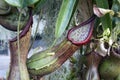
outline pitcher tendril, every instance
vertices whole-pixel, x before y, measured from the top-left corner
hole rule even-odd
[[[22,13],[20,11],[19,17],[17,30],[17,40],[18,52],[18,62],[19,64],[20,65],[20,40],[19,42],[20,38],[19,36],[20,30],[20,22],[22,15]],[[22,78],[21,74],[21,70],[19,69],[20,71],[20,75]],[[21,67],[19,66],[19,68]],[[22,9],[21,8],[21,10],[22,10]]]

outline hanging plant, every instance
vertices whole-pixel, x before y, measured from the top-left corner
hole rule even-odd
[[[68,31],[68,35],[70,35],[71,30],[78,30],[83,27],[85,27],[85,25],[88,25],[85,31],[86,33],[80,32],[79,33],[79,34],[83,34],[87,35],[85,34],[87,33],[88,36],[85,37],[87,38],[83,40],[78,42],[78,44],[76,45],[73,44],[67,39],[63,40],[60,44],[54,47],[53,47],[50,49],[40,52],[38,52],[33,55],[28,59],[27,64],[29,72],[32,76],[36,76],[35,75],[39,76],[43,76],[54,71],[62,65],[69,57],[73,55],[76,50],[80,47],[80,45],[87,43],[90,39],[92,32],[94,24],[95,16],[93,16],[93,17],[84,22],[80,25],[80,28],[75,27],[77,28],[74,29],[73,27],[70,31],[69,33]],[[84,36],[81,36],[81,38],[84,37]],[[77,37],[80,37],[78,36],[74,35]],[[78,45],[79,43],[79,46],[76,46]],[[88,30],[89,29],[91,30]],[[47,62],[44,62],[45,61]]]

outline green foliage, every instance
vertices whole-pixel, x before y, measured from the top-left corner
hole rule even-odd
[[[120,11],[120,6],[118,1],[116,0],[114,0],[112,7],[112,9],[116,12]]]
[[[13,6],[20,7],[21,8],[29,6],[34,4],[40,0],[5,0],[7,3]]]
[[[8,14],[10,12],[11,8],[4,0],[0,0],[0,15]]]
[[[78,0],[61,0],[63,1],[60,9],[58,17],[56,22],[55,29],[55,35],[56,39],[60,37],[65,31],[65,30],[68,26],[70,22],[76,7],[76,2],[77,4]],[[99,27],[100,21],[102,24],[103,30],[102,34],[102,38],[107,39],[109,39],[109,36],[110,38],[112,34],[112,38],[115,42],[118,38],[118,34],[120,34],[120,18],[116,17],[118,15],[112,16],[111,16],[108,14],[106,14],[106,15],[100,18],[100,19],[98,18],[96,19],[94,31],[98,29],[98,28],[95,27]],[[29,69],[32,69],[38,71],[41,69],[45,68],[46,69],[48,68],[57,61],[57,60],[58,59],[53,57],[54,52],[44,54],[46,53],[42,51],[40,55],[36,55],[31,58],[33,60],[28,59],[27,64]],[[30,6],[34,4],[35,4],[33,9],[33,13],[35,14],[40,12],[43,7],[43,6],[47,0],[3,0],[5,1],[9,4],[13,6],[18,7],[22,9],[22,8]],[[109,9],[109,6],[108,1],[110,0],[96,0],[96,3],[98,7],[102,8]],[[116,12],[120,12],[120,0],[113,0],[112,10],[114,10]],[[68,76],[68,80],[76,80],[76,70],[74,69],[70,71],[72,72],[71,73],[69,77]],[[109,74],[109,72],[108,70],[111,68],[109,64],[107,64],[111,62],[112,61],[108,62],[110,61],[106,62],[103,65],[104,68],[101,69],[101,72],[103,69],[103,72],[107,70]],[[15,24],[18,24],[18,32],[19,30],[19,28],[21,24],[20,20],[21,20],[19,17],[19,24],[18,22]],[[71,62],[74,63],[78,62],[73,58],[71,58]],[[83,49],[83,51],[81,53],[85,52],[85,49]],[[18,41],[19,39],[19,32],[18,33]],[[112,64],[112,65],[116,67],[115,64]],[[115,23],[113,27],[112,20],[114,24]],[[112,68],[114,72],[114,70],[116,68]],[[18,48],[19,50],[19,46],[18,44]],[[51,15],[50,13],[49,17]],[[50,20],[52,21],[51,18]],[[19,40],[18,43],[19,45]],[[99,30],[98,32],[100,32]],[[96,36],[96,33],[95,34]],[[20,57],[20,54],[19,55]],[[85,58],[84,59],[85,61]],[[118,69],[119,71],[119,68]]]
[[[39,11],[43,8],[44,4],[49,0],[41,0],[35,4],[35,7],[33,11],[34,13],[32,14],[37,14],[41,12]]]
[[[112,28],[112,20],[109,14],[104,15],[106,16],[101,17],[101,21],[103,29],[103,30],[107,30],[105,29],[109,28],[111,32]],[[101,8],[109,9],[109,7],[108,0],[96,0],[97,6]]]
[[[56,22],[55,31],[55,37],[58,38],[61,36],[69,24],[71,18],[75,7],[76,6],[76,2],[79,0],[63,0],[62,5],[60,9],[58,17]]]
[[[114,78],[119,76],[120,72],[120,67],[119,69],[120,63],[120,58],[113,56],[109,56],[109,58],[105,59],[103,63],[101,63],[101,67],[100,65],[99,70],[101,72],[99,72],[101,76],[101,78],[104,78],[104,80],[117,80],[115,79]]]
[[[112,7],[112,11],[113,9],[116,13],[119,12],[120,12],[120,5],[117,0],[114,0]],[[119,24],[120,18],[116,16],[115,16],[111,19],[113,19],[113,26],[115,27],[118,22]]]
[[[54,59],[53,56],[49,56],[45,57],[41,59],[37,60],[33,62],[28,63],[27,65],[29,69],[33,69],[37,70],[47,67],[47,68],[57,60],[58,59]]]
[[[112,17],[113,21],[113,26],[114,28],[111,36],[113,41],[115,41],[116,42],[118,38],[118,36],[120,33],[120,18],[116,15]],[[113,9],[116,13],[120,11],[120,7],[119,0],[114,0],[112,7],[112,11]]]
[[[118,0],[118,1],[120,5],[120,0]]]
[[[119,74],[115,80],[120,80],[120,74]]]
[[[112,34],[111,37],[112,35],[112,40],[116,42],[118,38],[118,36],[120,33],[120,21],[113,30]]]

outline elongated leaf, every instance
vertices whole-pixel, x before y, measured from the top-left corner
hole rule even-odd
[[[106,30],[108,27],[111,31],[112,29],[112,19],[111,19],[109,14],[104,15],[106,16],[101,17],[102,27],[103,25],[103,30]],[[109,8],[108,1],[109,0],[96,0],[97,6],[103,8],[108,9]]]
[[[61,36],[65,30],[69,23],[72,16],[72,14],[74,10],[76,3],[78,0],[63,0],[62,5],[60,9],[60,10],[57,20],[55,28],[55,37],[57,38]]]
[[[5,0],[7,3],[13,6],[20,7],[21,8],[29,6],[41,0]]]

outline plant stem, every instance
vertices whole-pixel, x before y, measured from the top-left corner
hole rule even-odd
[[[21,76],[20,63],[20,45],[19,41],[20,43],[19,38],[20,28],[20,24],[21,22],[20,21],[22,16],[22,12],[20,12],[18,21],[17,34],[17,41],[18,53],[18,62],[20,73],[20,78],[23,76]],[[22,9],[21,8],[21,10],[22,10]]]
[[[39,25],[41,17],[42,10],[41,13],[40,12],[39,17],[36,29],[34,37],[32,42],[29,48],[28,53],[32,47],[34,42],[36,38]]]
[[[55,39],[49,48],[50,49],[55,45],[58,39],[59,38],[55,38]]]

